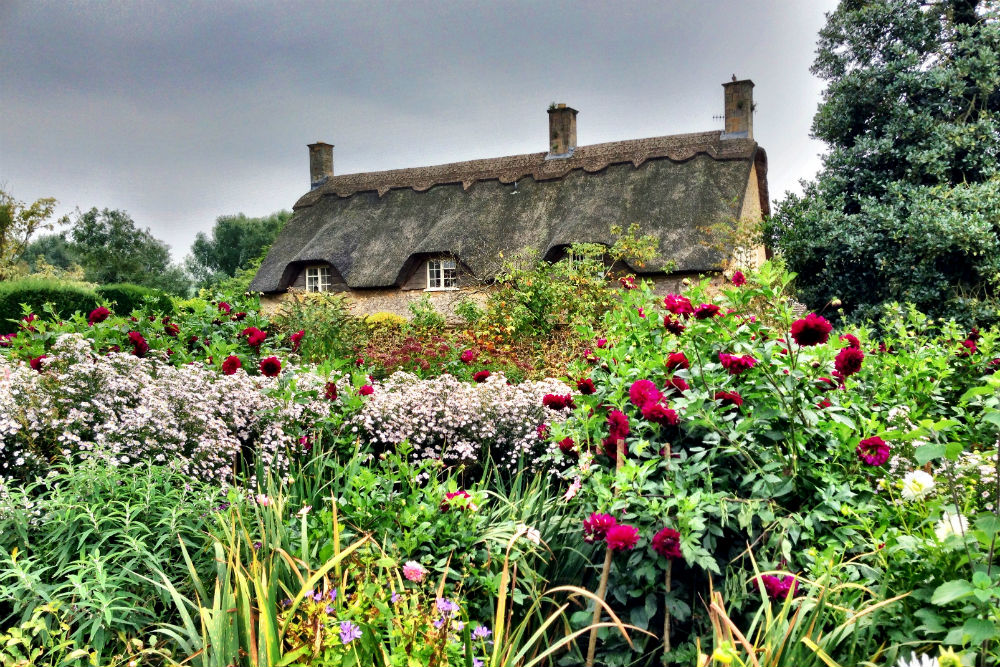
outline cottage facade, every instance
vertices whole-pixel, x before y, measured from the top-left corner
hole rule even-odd
[[[417,168],[334,176],[332,144],[318,143],[309,146],[312,189],[295,203],[293,216],[275,241],[250,287],[273,300],[291,292],[340,292],[349,296],[357,313],[384,311],[406,314],[408,303],[427,294],[439,309],[447,312],[460,297],[483,289],[498,272],[504,255],[529,247],[551,262],[562,258],[573,243],[613,244],[610,226],[638,224],[641,234],[652,234],[660,240],[657,258],[643,267],[626,267],[667,290],[686,275],[717,272],[728,258],[703,244],[705,227],[740,219],[758,220],[769,212],[765,152],[753,139],[753,82],[734,80],[724,84],[725,130],[577,146],[576,110],[561,104],[548,109],[550,146],[543,152]],[[763,260],[763,248],[732,249],[743,265]]]

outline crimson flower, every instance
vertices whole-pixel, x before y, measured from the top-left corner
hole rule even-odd
[[[176,323],[168,322],[164,322],[164,333],[168,336],[173,337],[177,337],[180,331],[179,327]]]
[[[733,392],[721,390],[715,392],[714,397],[717,400],[721,401],[723,406],[735,406],[739,408],[743,405],[743,400],[740,394],[734,391]]]
[[[302,340],[305,335],[305,330],[299,330],[291,336],[292,347],[292,351],[296,352],[299,350]]]
[[[795,342],[801,346],[813,346],[826,343],[833,328],[831,323],[826,319],[814,313],[810,313],[807,317],[795,321],[791,327],[791,335]]]
[[[861,440],[856,449],[856,453],[859,459],[868,465],[875,467],[883,465],[888,459],[890,454],[890,447],[879,436],[873,437]]]
[[[325,386],[324,396],[328,400],[332,401],[336,400],[338,396],[336,383],[332,381],[328,381]]]
[[[0,335],[0,347],[9,347],[13,339],[17,337],[17,332],[7,333],[9,334]]]
[[[593,380],[589,378],[578,379],[576,383],[578,391],[584,395],[590,395],[596,393],[596,387]]]
[[[473,380],[478,383],[485,383],[486,379],[490,377],[491,373],[487,370],[482,370],[473,374]]]
[[[602,349],[606,347],[608,343],[607,339],[605,338],[597,338],[595,342],[596,342],[596,346],[598,349]]]
[[[816,380],[821,391],[831,391],[837,389],[838,385],[835,381],[830,378],[826,377],[821,377]]]
[[[605,538],[608,548],[614,551],[620,551],[634,548],[638,542],[639,536],[638,531],[633,525],[617,524],[609,527],[606,532]]]
[[[778,601],[783,601],[787,598],[789,594],[794,595],[797,589],[798,584],[794,575],[789,574],[782,577],[778,577],[773,575],[761,575],[759,578],[759,585],[762,585],[767,595],[771,600]]]
[[[825,409],[832,406],[832,403],[827,399],[822,399],[821,401],[817,403],[817,408],[821,409]]]
[[[360,396],[368,396],[373,394],[374,390],[373,386],[365,384],[361,387],[358,392]]]
[[[847,342],[849,347],[854,348],[860,349],[860,342],[858,338],[852,334],[844,334],[839,336],[839,340]]]
[[[680,546],[680,533],[672,528],[664,527],[654,535],[651,544],[652,549],[658,554],[669,559],[679,559],[683,557]]]
[[[963,357],[967,357],[971,355],[976,353],[978,348],[975,341],[971,338],[962,342],[962,349],[957,354],[958,356]]]
[[[231,305],[226,302],[220,302],[218,305],[218,310],[223,313],[230,314],[231,310]]]
[[[280,374],[282,366],[280,361],[275,355],[262,360],[260,363],[260,370],[262,374],[268,377],[275,377]]]
[[[709,319],[720,314],[720,309],[719,305],[702,303],[694,309],[694,317],[697,319]]]
[[[665,368],[670,371],[678,369],[690,369],[690,363],[686,356],[683,352],[671,352],[664,363]]]
[[[133,354],[138,357],[144,357],[149,350],[149,345],[141,334],[135,331],[131,331],[126,335],[133,346]]]
[[[478,358],[479,354],[476,350],[470,349],[466,349],[461,353],[460,358],[461,361],[466,364],[470,364]]]
[[[654,403],[660,400],[662,395],[656,386],[652,381],[645,379],[641,379],[634,382],[629,389],[629,394],[631,402],[641,409],[648,403]]]
[[[105,321],[111,314],[110,310],[103,306],[102,306],[92,310],[88,317],[88,322],[90,326]]]
[[[568,394],[564,395],[546,394],[543,398],[543,406],[556,410],[571,409],[575,407],[575,402],[572,396]]]
[[[440,505],[440,511],[446,512],[451,509],[453,504],[460,509],[469,509],[474,510],[478,508],[472,503],[472,496],[465,490],[446,493]]]
[[[238,356],[230,355],[222,362],[222,370],[225,375],[233,375],[242,366],[241,361]]]
[[[675,335],[680,336],[684,331],[686,327],[681,321],[673,318],[669,315],[664,315],[663,325],[667,330]]]
[[[559,448],[562,453],[568,455],[574,452],[575,444],[574,440],[571,437],[567,437],[557,442]]]
[[[267,333],[255,327],[251,326],[244,329],[240,335],[246,338],[249,346],[253,348],[258,348],[266,338]]]
[[[648,421],[665,426],[675,426],[680,422],[676,412],[659,402],[650,402],[641,407],[642,417]]]
[[[664,388],[666,391],[675,390],[679,392],[684,392],[690,389],[688,383],[682,378],[674,376],[674,377],[669,378]]]
[[[630,276],[624,276],[619,279],[620,284],[624,289],[629,290],[636,289],[637,285],[633,276],[629,275]]]
[[[732,275],[731,281],[734,286],[742,286],[746,284],[746,279],[744,275],[741,271],[737,271]]]
[[[248,313],[244,312],[240,311],[242,312],[238,312],[231,317],[232,321],[242,321],[247,317]]]
[[[845,378],[860,371],[864,357],[864,353],[860,348],[852,347],[845,347],[840,350],[835,359],[835,369]]]
[[[993,374],[998,370],[1000,370],[1000,358],[996,358],[986,363],[987,370],[989,374]]]
[[[751,368],[756,364],[757,360],[749,355],[744,355],[739,357],[726,353],[719,353],[719,359],[723,367],[732,375],[739,375]]]
[[[48,357],[47,355],[43,354],[39,356],[29,360],[29,366],[34,370],[40,373],[42,372],[42,360]]]
[[[603,514],[594,512],[583,523],[584,541],[588,543],[592,543],[605,538],[609,529],[617,524],[615,518],[609,514]]]
[[[675,315],[682,316],[688,316],[694,314],[694,309],[689,299],[681,295],[673,294],[667,294],[664,300],[664,305],[666,309]]]

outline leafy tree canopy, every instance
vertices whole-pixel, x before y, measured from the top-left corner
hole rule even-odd
[[[83,266],[87,281],[101,284],[118,283],[130,283],[157,288],[176,294],[186,294],[190,288],[190,281],[182,268],[170,263],[169,247],[162,241],[154,237],[148,229],[139,229],[125,211],[93,208],[77,215],[69,232],[78,261]]]
[[[197,235],[185,264],[190,272],[201,285],[212,285],[236,276],[241,269],[246,269],[268,249],[291,215],[290,211],[280,211],[264,217],[250,218],[243,214],[219,216],[209,236],[203,233]]]
[[[1000,280],[1000,8],[991,0],[843,0],[822,29],[813,72],[829,82],[813,124],[813,134],[830,145],[816,180],[805,184],[802,197],[786,193],[768,227],[773,242],[798,276],[799,297],[815,309],[839,297],[848,316],[877,318],[886,301],[907,301],[932,314],[983,320],[996,319]]]
[[[35,233],[43,229],[51,229],[52,225],[50,221],[55,209],[56,200],[52,198],[42,198],[29,205],[17,200],[4,190],[0,188],[0,280],[11,278],[15,271],[15,266]]]

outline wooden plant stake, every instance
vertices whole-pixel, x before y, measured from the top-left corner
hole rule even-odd
[[[597,597],[601,602],[605,600],[610,570],[612,564],[613,550],[607,546]],[[598,627],[593,627],[590,633],[586,663],[586,667],[593,667],[594,663],[598,633]],[[623,463],[625,452],[625,443],[623,439],[618,439],[616,445],[617,450],[616,475],[620,472]],[[601,621],[602,608],[599,603],[595,602],[595,608],[592,621],[592,625],[596,626]],[[618,490],[617,479],[614,494],[617,495]]]
[[[664,633],[663,637],[664,653],[664,664],[666,663],[667,657],[671,650],[670,637],[670,632],[671,618],[667,600],[671,592],[671,588],[672,568],[673,560],[669,558],[665,576],[664,620]],[[672,460],[671,455],[671,445],[668,441],[666,444],[666,457],[669,469]]]

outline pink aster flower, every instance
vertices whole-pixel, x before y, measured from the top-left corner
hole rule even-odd
[[[890,453],[890,447],[879,436],[874,436],[860,441],[856,449],[856,453],[859,459],[868,465],[875,467],[883,465],[888,460]]]
[[[419,583],[423,580],[427,572],[427,570],[418,562],[410,560],[405,563],[402,569],[403,574],[406,579],[410,581]]]
[[[613,551],[620,551],[634,548],[638,542],[639,536],[638,530],[632,525],[616,524],[608,528],[605,536],[605,540],[609,549]]]
[[[590,515],[583,523],[584,541],[590,543],[605,539],[608,531],[611,527],[615,526],[617,522],[613,516],[609,514],[595,513]]]

